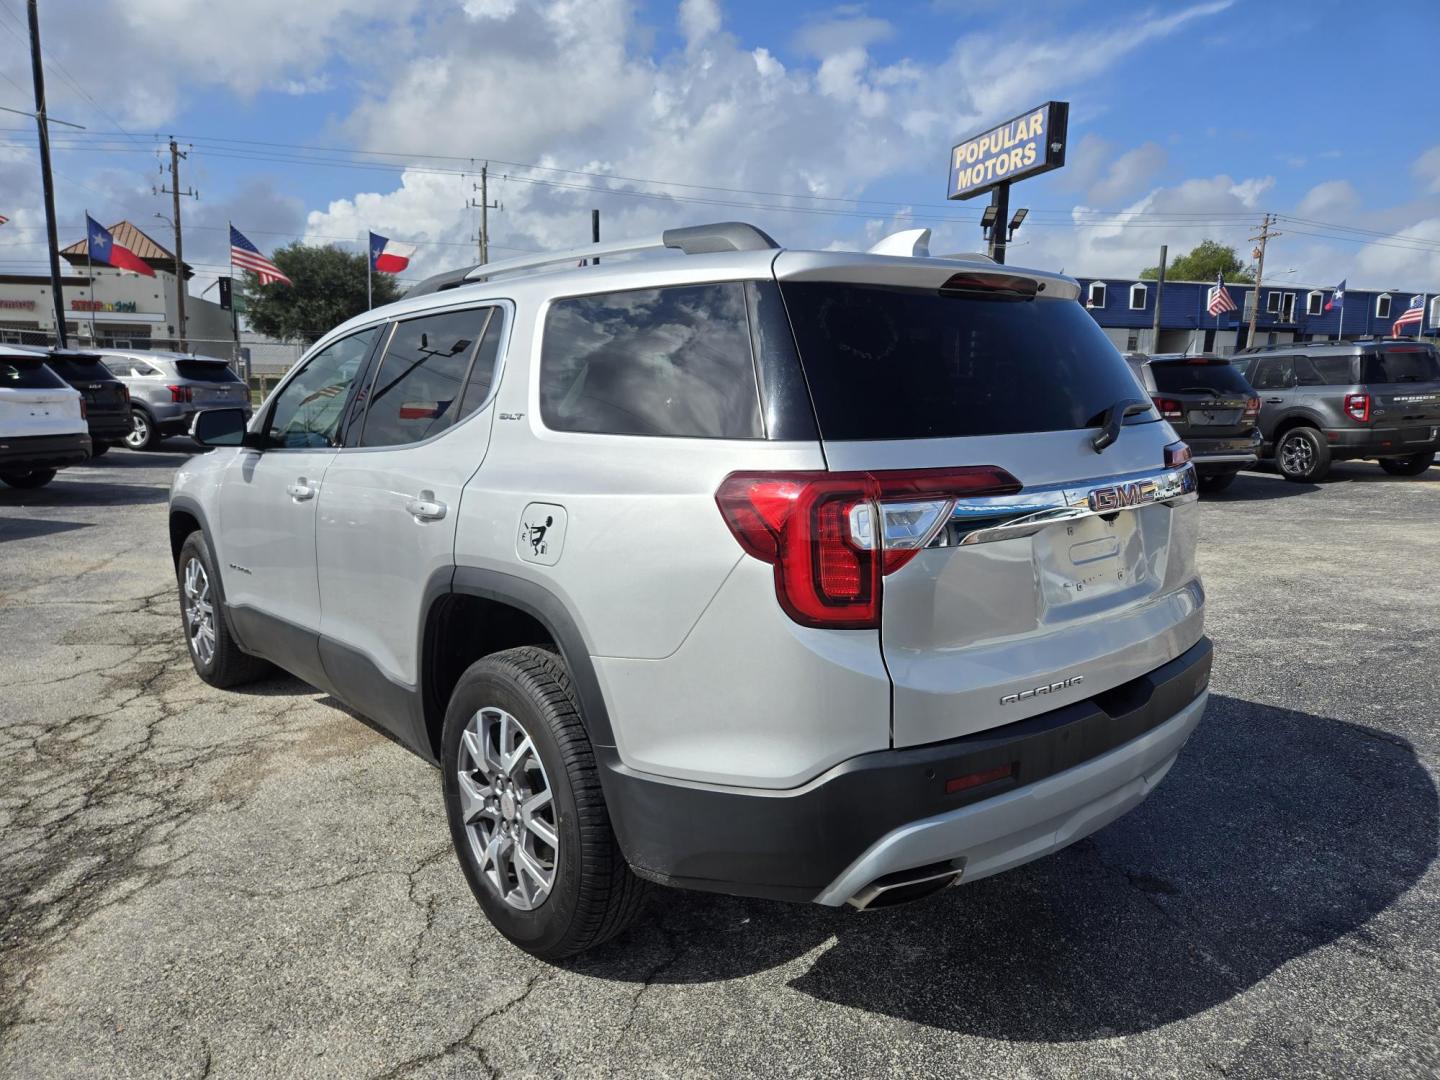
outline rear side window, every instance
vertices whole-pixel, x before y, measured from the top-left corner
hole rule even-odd
[[[1435,351],[1427,346],[1417,345],[1413,346],[1400,346],[1365,352],[1362,362],[1362,383],[1391,383],[1440,382],[1440,366]]]
[[[701,438],[754,439],[763,436],[743,283],[734,282],[618,292],[556,301],[547,314],[540,372],[541,416],[547,427],[559,431]]]
[[[359,445],[372,447],[413,443],[436,435],[457,421],[473,362],[493,309],[488,307],[439,314],[398,322],[370,389],[369,402]]]
[[[1092,317],[1075,301],[1052,299],[1022,301],[943,296],[936,291],[829,282],[781,283],[823,438],[833,440],[904,439],[970,436],[1080,429],[1096,425],[1107,408],[1121,400],[1143,397],[1125,362]],[[1154,413],[1143,413],[1126,422],[1154,421]]]
[[[1301,385],[1354,385],[1354,379],[1351,357],[1344,355],[1333,355],[1329,356],[1301,356],[1295,358],[1294,363],[1297,381]]]
[[[1248,395],[1251,389],[1241,373],[1227,362],[1207,360],[1180,360],[1152,363],[1151,368],[1158,390],[1162,392],[1176,393],[1214,391],[1219,393]]]
[[[43,361],[0,356],[0,389],[46,389],[65,388],[65,382],[49,369]]]
[[[176,360],[175,365],[178,375],[185,380],[215,382],[236,382],[240,381],[225,363],[190,360]]]

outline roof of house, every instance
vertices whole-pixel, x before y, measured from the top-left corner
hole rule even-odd
[[[173,272],[175,261],[173,254],[128,220],[123,220],[108,227],[115,243],[127,249],[156,268],[162,268]],[[62,249],[59,254],[75,265],[83,265],[88,258],[88,237]],[[193,276],[193,269],[185,263],[186,278]]]

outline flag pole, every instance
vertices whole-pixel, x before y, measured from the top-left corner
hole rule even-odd
[[[1421,295],[1420,316],[1417,325],[1416,340],[1419,341],[1423,340],[1426,309],[1428,298],[1428,294],[1423,291]]]
[[[367,310],[373,309],[372,275],[372,266],[373,260],[371,256],[370,245],[367,232],[367,238],[363,246],[364,250],[367,268]]]
[[[87,225],[87,240],[86,244],[87,266],[90,308],[91,338],[90,343],[92,348],[97,347],[95,322],[94,281],[93,262],[93,253],[88,233]],[[88,207],[85,212],[87,223],[89,222]],[[77,321],[77,336],[78,334],[78,319]]]
[[[1337,334],[1337,341],[1343,341],[1343,322],[1344,302],[1342,297],[1340,308],[1339,321],[1339,326]]]

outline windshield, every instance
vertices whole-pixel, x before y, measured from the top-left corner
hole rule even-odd
[[[206,361],[186,359],[175,361],[175,368],[180,377],[189,380],[215,382],[239,382],[238,378],[223,361]]]
[[[1362,370],[1362,382],[1367,383],[1391,383],[1440,382],[1440,366],[1434,349],[1427,345],[1389,347],[1375,351],[1368,351],[1363,355]]]
[[[1249,396],[1253,392],[1242,375],[1231,363],[1207,358],[1194,358],[1185,360],[1151,362],[1151,370],[1159,392],[1179,393],[1194,392]]]
[[[823,439],[840,440],[939,438],[1082,429],[1098,426],[1105,411],[1118,401],[1143,397],[1123,359],[1093,319],[1076,301],[1055,299],[1019,300],[940,295],[937,291],[830,282],[780,282]],[[1153,422],[1155,414],[1148,410],[1126,422]]]

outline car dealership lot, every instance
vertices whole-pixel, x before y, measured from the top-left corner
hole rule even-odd
[[[903,909],[863,914],[686,893],[661,893],[638,928],[606,948],[554,967],[508,946],[475,908],[450,849],[435,772],[320,694],[287,677],[229,694],[202,685],[184,656],[165,529],[165,493],[180,451],[116,452],[35,492],[0,491],[0,1076],[128,1076],[855,1075],[1435,1075],[1440,1063],[1440,885],[1436,775],[1440,754],[1440,467],[1415,481],[1388,477],[1371,463],[1343,463],[1318,487],[1251,472],[1204,506],[1202,559],[1217,659],[1208,718],[1160,790],[1135,813],[1056,857]]]

